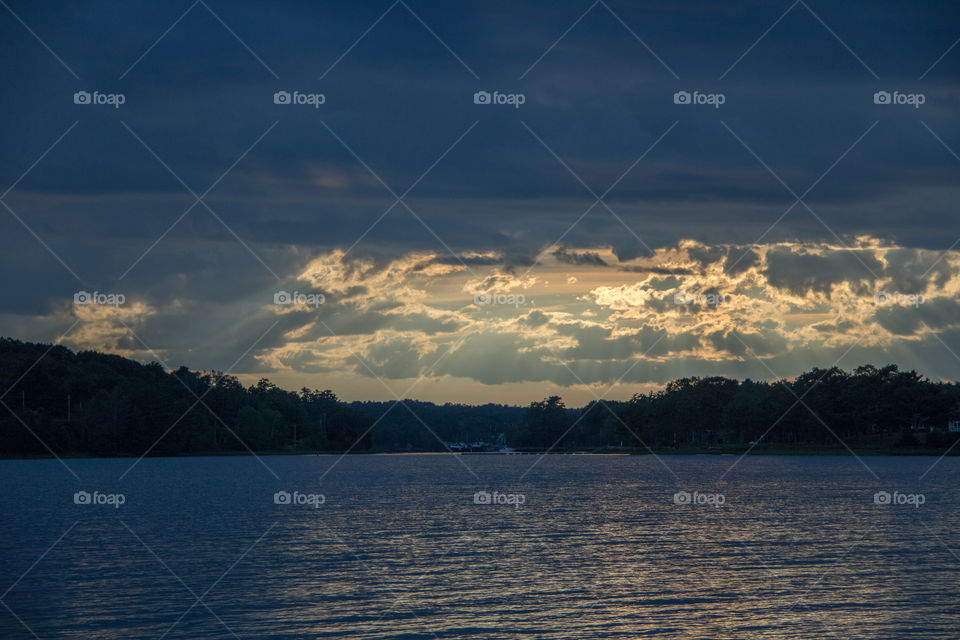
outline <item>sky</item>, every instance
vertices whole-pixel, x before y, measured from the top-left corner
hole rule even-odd
[[[0,174],[0,336],[117,353],[145,362],[233,373],[249,385],[264,376],[285,388],[329,388],[347,400],[411,397],[439,402],[526,403],[556,393],[575,406],[595,398],[624,399],[688,375],[777,380],[816,367],[898,364],[937,379],[960,379],[960,45],[960,7],[954,2],[630,2],[613,0],[529,2],[184,2],[64,3],[3,0],[1,9]]]

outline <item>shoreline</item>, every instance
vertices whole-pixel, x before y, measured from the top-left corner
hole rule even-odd
[[[524,451],[502,452],[496,451],[480,452],[422,451],[323,451],[319,452],[301,451],[265,451],[252,453],[235,451],[210,451],[171,455],[145,456],[151,458],[247,457],[255,455],[259,457],[298,456],[304,457],[374,455],[455,455],[478,456],[538,456],[542,455],[561,456],[577,455],[602,456],[765,456],[822,457],[882,456],[889,457],[955,457],[960,455],[960,447],[944,450],[919,447],[908,450],[885,447],[856,448],[834,447],[790,447],[772,446],[768,448],[755,447],[749,450],[745,447],[718,449],[618,449],[602,451]],[[107,456],[76,453],[67,453],[57,456],[46,454],[0,455],[0,461],[15,460],[95,459],[129,459],[141,457],[134,454],[120,454]]]

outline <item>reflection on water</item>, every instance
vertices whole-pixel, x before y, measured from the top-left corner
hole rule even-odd
[[[265,458],[280,480],[254,458],[147,459],[120,481],[131,460],[69,460],[79,483],[56,461],[1,462],[0,585],[0,638],[44,638],[749,638],[955,638],[960,618],[958,460],[946,458],[921,480],[933,458],[866,458],[879,480],[854,459],[841,457],[748,457],[728,473],[733,457],[665,457],[676,477],[652,456],[548,456],[527,475],[533,456],[346,456],[324,477],[336,456]],[[125,496],[123,505],[73,503],[75,491]],[[924,497],[921,505],[875,497],[877,491]]]

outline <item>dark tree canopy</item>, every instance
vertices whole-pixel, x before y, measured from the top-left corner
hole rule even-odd
[[[247,452],[320,451],[444,451],[452,443],[484,444],[494,449],[505,445],[528,451],[583,451],[629,448],[685,449],[747,447],[756,443],[786,447],[883,446],[906,452],[919,448],[948,451],[960,435],[947,426],[960,418],[960,385],[932,381],[913,371],[902,371],[896,366],[861,365],[849,373],[836,367],[807,371],[794,379],[771,382],[692,377],[671,381],[659,392],[635,395],[628,401],[593,401],[580,409],[567,408],[559,395],[532,402],[528,406],[443,404],[406,400],[399,402],[343,402],[330,390],[285,391],[264,378],[246,389],[235,376],[180,368],[168,373],[159,363],[142,364],[119,356],[1,338],[0,345],[0,455],[86,454],[99,456]]]

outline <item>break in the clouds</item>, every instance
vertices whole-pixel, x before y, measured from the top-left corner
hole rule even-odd
[[[326,3],[90,3],[69,6],[12,0],[0,12],[4,146],[0,147],[1,334],[24,338],[68,344],[275,379],[286,386],[329,386],[348,397],[390,397],[420,380],[412,395],[447,400],[524,400],[550,389],[621,383],[623,395],[685,374],[775,377],[817,365],[897,362],[935,376],[957,377],[956,253],[960,128],[958,9],[953,2],[539,3],[442,2]],[[76,291],[121,293],[123,305],[73,305]],[[273,304],[279,292],[323,295],[322,303]]]
[[[615,386],[620,396],[682,376],[720,374],[767,378],[791,375],[813,366],[845,365],[892,360],[941,376],[950,376],[957,360],[943,344],[960,336],[960,255],[891,245],[872,238],[859,238],[851,248],[834,243],[773,243],[762,246],[705,245],[689,239],[658,250],[651,257],[620,261],[611,248],[546,247],[529,267],[508,266],[498,254],[462,254],[460,262],[434,252],[415,252],[381,261],[345,255],[343,250],[317,255],[275,287],[263,287],[227,304],[178,299],[170,303],[134,295],[119,304],[65,304],[55,313],[31,319],[36,326],[66,326],[79,320],[68,336],[68,343],[177,363],[201,359],[212,367],[235,369],[234,358],[253,346],[239,373],[312,386],[334,385],[351,397],[389,397],[411,386],[436,399],[455,397],[476,402],[509,397],[545,385],[586,401],[589,388]],[[585,260],[569,260],[570,255],[594,256]]]

